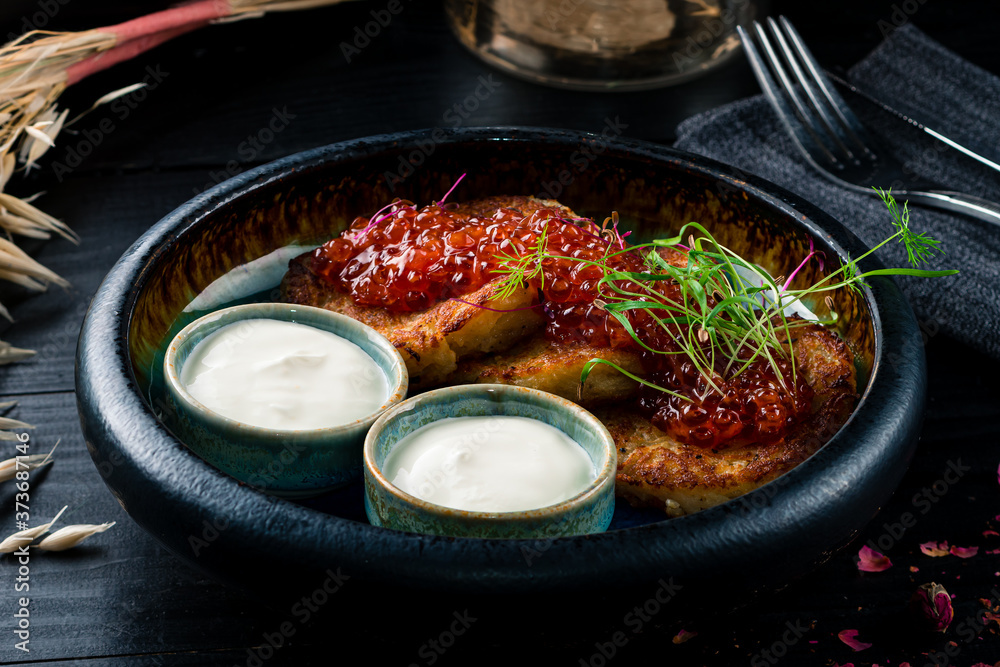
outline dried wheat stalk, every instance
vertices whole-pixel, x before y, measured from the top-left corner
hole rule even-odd
[[[51,528],[66,510],[68,506],[64,506],[52,520],[45,524],[32,528],[25,529],[17,532],[0,541],[0,554],[11,553],[23,547],[28,545]]]
[[[115,521],[102,524],[82,524],[66,526],[50,534],[34,546],[38,549],[45,551],[63,551],[74,547],[87,538],[95,534],[106,531],[117,523]]]
[[[345,0],[201,0],[116,25],[80,32],[31,31],[0,48],[0,228],[9,237],[13,235],[46,240],[54,234],[76,243],[80,239],[67,225],[32,205],[29,198],[19,198],[4,191],[15,171],[28,171],[37,166],[38,160],[53,146],[67,122],[68,110],[58,108],[57,100],[66,87],[115,64],[129,59],[174,37],[209,24],[264,15],[268,12],[302,10],[337,4]],[[33,291],[43,291],[51,284],[67,287],[66,281],[34,260],[7,239],[0,238],[0,279],[13,282]],[[32,356],[33,351],[15,348],[0,340],[0,366]],[[141,83],[109,93],[96,101],[91,109],[134,91]],[[10,312],[0,303],[0,316],[11,321]]]

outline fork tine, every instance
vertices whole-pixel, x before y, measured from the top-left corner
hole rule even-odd
[[[780,16],[779,20],[800,59],[810,74],[813,82],[826,100],[849,139],[860,151],[870,159],[874,159],[874,153],[869,147],[870,141],[863,126],[846,102],[832,85],[792,24],[785,16]]]
[[[812,127],[801,101],[796,98],[794,90],[789,81],[787,86],[778,84],[771,73],[771,69],[785,83],[788,79],[760,24],[754,20],[753,26],[757,39],[767,55],[766,59],[762,56],[750,34],[741,26],[736,26],[752,69],[763,91],[802,154],[811,161],[835,167],[839,162],[818,137]]]
[[[814,127],[825,130],[824,136],[832,140],[836,147],[848,160],[857,163],[857,158],[847,144],[850,140],[845,134],[837,119],[831,116],[828,106],[817,94],[816,83],[806,76],[796,57],[796,53],[789,45],[777,22],[773,18],[767,17],[767,24],[781,54],[805,93],[812,109],[819,122]]]

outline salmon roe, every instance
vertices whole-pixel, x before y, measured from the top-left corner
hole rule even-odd
[[[602,307],[610,287],[600,284],[605,267],[620,271],[649,271],[639,253],[625,252],[607,257],[626,246],[616,230],[603,229],[590,220],[566,220],[554,209],[542,208],[527,216],[514,209],[500,208],[486,217],[467,212],[450,205],[433,204],[419,209],[408,201],[397,201],[372,218],[357,217],[346,232],[313,251],[312,272],[351,295],[356,304],[402,312],[423,311],[441,300],[471,293],[502,274],[495,272],[509,259],[531,254],[544,231],[548,256],[542,262],[542,276],[533,276],[528,285],[539,289],[539,307],[545,318],[547,339],[569,345],[583,342],[594,347],[635,350],[642,356],[645,380],[672,391],[675,395],[643,386],[638,405],[654,424],[682,442],[715,449],[742,443],[779,441],[808,412],[813,394],[799,372],[795,386],[787,389],[769,362],[758,358],[734,378],[721,361],[711,371],[713,386],[686,354],[656,354],[642,347],[673,353],[680,349],[674,338],[688,338],[687,325],[675,325],[668,331],[655,324],[651,314],[643,310],[628,311],[627,318],[642,344]],[[677,302],[682,298],[679,286],[670,280],[655,283],[659,298]],[[780,358],[776,363],[787,383],[792,377],[790,362]],[[686,257],[676,250],[666,261],[686,263]],[[749,359],[749,350],[740,350],[741,357]],[[670,317],[666,310],[655,313],[660,317]],[[709,297],[708,309],[716,305]]]

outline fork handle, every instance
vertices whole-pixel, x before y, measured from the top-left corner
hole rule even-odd
[[[913,203],[931,207],[965,214],[983,221],[1000,226],[1000,205],[984,199],[958,192],[932,190],[934,191],[898,191],[895,196],[900,199],[905,199]]]

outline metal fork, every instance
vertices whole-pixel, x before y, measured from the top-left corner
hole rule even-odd
[[[940,185],[906,173],[901,162],[882,147],[867,131],[824,73],[790,22],[782,15],[777,22],[771,18],[766,19],[768,31],[756,20],[753,24],[754,39],[741,25],[738,30],[753,71],[765,94],[801,153],[818,171],[832,181],[850,190],[868,195],[877,196],[872,186],[893,190],[894,197],[925,206],[963,213],[1000,226],[1000,208],[997,204],[974,196],[942,189]]]

